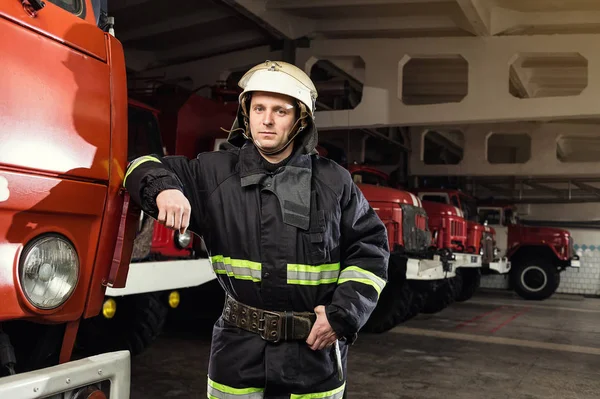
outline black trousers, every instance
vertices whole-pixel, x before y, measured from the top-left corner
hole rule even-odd
[[[303,341],[291,341],[272,343],[266,341],[256,334],[242,330],[227,323],[220,318],[215,324],[212,339],[208,378],[208,397],[220,399],[233,395],[238,399],[290,399],[301,398],[303,394],[320,394],[321,399],[341,399],[345,397],[346,363],[348,348],[344,342],[340,342],[340,348],[343,372],[342,380],[339,379],[334,347],[314,351]]]

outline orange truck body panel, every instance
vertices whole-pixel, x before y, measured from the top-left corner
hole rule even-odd
[[[3,71],[0,75],[0,89],[4,94],[0,99],[0,182],[7,181],[7,198],[0,197],[0,322],[20,318],[45,323],[60,323],[96,315],[100,309],[110,269],[121,266],[126,267],[127,260],[116,266],[112,259],[126,257],[131,245],[128,241],[118,247],[116,238],[122,225],[124,195],[121,188],[127,156],[127,92],[125,62],[122,46],[117,40],[96,27],[90,0],[85,0],[84,17],[74,15],[49,2],[34,18],[28,15],[19,1],[0,2],[0,49]],[[62,234],[72,242],[80,259],[80,274],[74,293],[61,307],[48,311],[38,310],[26,301],[17,278],[19,258],[26,243],[35,237],[52,232]]]

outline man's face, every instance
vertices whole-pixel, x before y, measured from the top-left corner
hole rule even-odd
[[[294,101],[291,97],[275,93],[259,92],[254,92],[252,98],[249,113],[249,119],[251,134],[260,147],[267,150],[274,149],[285,143],[296,120],[295,116]]]

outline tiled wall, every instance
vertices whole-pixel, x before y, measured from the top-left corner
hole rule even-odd
[[[594,230],[582,229],[569,229],[574,239],[576,252],[581,256],[581,269],[569,268],[561,274],[561,283],[557,291],[559,293],[594,295],[600,295],[600,232]],[[506,289],[508,286],[508,280],[505,276],[493,275],[482,277],[481,286],[485,288],[493,288]]]

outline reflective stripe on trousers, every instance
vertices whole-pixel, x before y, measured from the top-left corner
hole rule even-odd
[[[208,384],[207,397],[210,399],[264,399],[264,388],[234,388],[221,384],[215,382],[208,378]],[[346,384],[344,383],[343,385],[333,390],[322,392],[303,394],[292,394],[289,399],[342,399]]]
[[[261,399],[265,396],[263,395],[264,389],[262,388],[242,388],[242,389],[230,387],[222,384],[217,383],[208,378],[207,397],[210,399]]]
[[[345,383],[336,389],[325,392],[305,394],[292,394],[290,399],[342,399],[343,395],[344,395]]]

